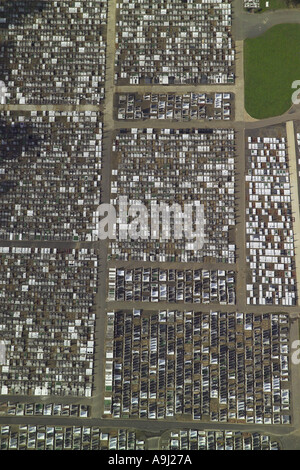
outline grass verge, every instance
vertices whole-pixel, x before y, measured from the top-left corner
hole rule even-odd
[[[281,24],[273,27],[262,35],[256,38],[246,40],[244,46],[245,95],[245,109],[251,116],[258,119],[262,119],[283,114],[291,107],[292,103],[291,99],[294,91],[291,87],[294,80],[300,80],[300,24]]]

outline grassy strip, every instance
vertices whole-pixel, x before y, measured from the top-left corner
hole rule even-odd
[[[254,118],[261,119],[283,114],[291,107],[292,103],[291,98],[294,90],[291,87],[293,81],[300,80],[300,25],[296,24],[283,24],[275,26],[259,37],[245,40],[244,56],[245,84],[245,107],[247,112]]]

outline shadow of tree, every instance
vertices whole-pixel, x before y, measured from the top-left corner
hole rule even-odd
[[[0,5],[0,15],[1,19],[0,24],[0,29],[6,29],[12,24],[20,24],[24,21],[24,16],[36,13],[41,12],[48,6],[50,2],[46,0],[7,0]]]
[[[11,180],[5,180],[1,181],[0,179],[0,197],[6,194],[16,187],[16,182]],[[0,216],[0,221],[3,222],[1,215]]]
[[[0,119],[0,161],[5,160],[14,160],[18,159],[22,152],[28,150],[32,147],[36,147],[39,142],[39,136],[35,131],[34,127],[26,123],[12,123],[8,124],[4,119]]]
[[[3,31],[11,25],[21,25],[26,16],[35,13],[41,13],[51,3],[47,0],[8,0],[0,2],[0,78],[8,82],[11,78],[10,60],[15,57],[15,46],[14,41],[9,41],[1,40],[1,30]],[[17,162],[24,151],[28,150],[39,145],[39,137],[33,126],[27,123],[7,123],[4,118],[0,118],[0,164],[4,164],[13,161]],[[8,193],[16,187],[17,182],[10,179],[6,180],[4,175],[0,175],[0,197]]]
[[[33,125],[26,123],[7,123],[4,119],[0,119],[0,165],[12,169],[17,165],[22,165],[22,159],[20,158],[23,152],[28,152],[28,150],[32,156],[35,152],[33,151],[40,146],[40,138],[37,130]],[[0,176],[0,197],[6,194],[12,190],[17,186],[17,180],[6,179],[5,174]],[[29,162],[26,158],[26,164]]]

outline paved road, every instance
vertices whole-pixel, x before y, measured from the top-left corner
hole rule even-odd
[[[115,87],[115,92],[118,93],[137,93],[135,92],[144,93],[150,92],[155,93],[186,93],[190,92],[199,93],[213,93],[218,91],[218,86],[214,84],[209,84],[205,85],[201,84],[166,85],[157,84],[141,85],[119,85]],[[224,93],[229,93],[235,91],[235,84],[224,85],[219,85]]]
[[[247,424],[247,425],[235,423],[223,423],[188,421],[184,420],[180,421],[175,419],[154,420],[136,419],[98,419],[94,418],[52,417],[30,417],[0,417],[0,425],[20,425],[24,424],[45,425],[51,426],[55,425],[68,426],[99,426],[104,429],[124,428],[140,430],[156,435],[168,430],[185,429],[210,430],[227,430],[247,432],[258,432],[271,434],[275,436],[286,436],[295,432],[295,427],[288,425],[281,425]]]
[[[289,166],[290,181],[291,193],[291,201],[292,211],[295,220],[293,224],[294,227],[299,228],[300,226],[299,198],[298,183],[298,178],[295,135],[294,122],[289,120],[286,124],[287,140],[288,150],[289,160],[288,158]],[[300,236],[299,231],[294,229],[294,245],[295,255],[296,277],[299,284],[300,278]],[[299,305],[299,300],[300,300],[298,295],[298,307]]]
[[[163,262],[163,269],[200,269],[198,268],[216,270],[220,269],[220,263],[214,262],[182,262],[176,261],[178,262]],[[157,261],[152,262],[150,261],[136,261],[134,260],[130,261],[126,261],[114,260],[108,262],[108,267],[114,267],[119,268],[124,267],[125,263],[128,269],[136,268],[141,266],[145,267],[160,268],[162,267],[162,263]],[[236,264],[222,263],[222,269],[227,270],[235,270]]]
[[[292,120],[294,121],[299,120],[300,120],[300,105],[294,106],[296,105],[293,105],[290,110],[289,110],[285,113],[282,115],[268,118],[261,120],[253,120],[246,122],[245,123],[245,128],[250,130],[251,129],[262,128],[275,125],[284,124]]]
[[[104,130],[103,146],[101,203],[109,203],[110,199],[111,163],[111,156],[114,126],[113,113],[114,83],[115,32],[116,1],[112,0],[108,4],[107,33],[106,77],[105,84]],[[98,289],[96,299],[96,313],[95,352],[94,386],[92,404],[92,416],[98,418],[103,415],[104,407],[105,356],[106,318],[106,298],[108,245],[108,241],[102,241],[97,243],[99,248],[100,268]]]
[[[291,316],[299,315],[299,307],[295,306],[294,307],[255,305],[244,305],[244,291],[237,294],[237,303],[240,308],[235,305],[206,304],[192,303],[176,303],[160,302],[154,303],[149,302],[109,301],[108,306],[110,311],[115,310],[132,310],[133,308],[151,311],[159,309],[162,310],[185,310],[189,311],[192,310],[205,313],[212,311],[219,312],[235,312],[237,311],[245,313],[283,313],[288,314]]]
[[[236,40],[242,40],[249,38],[257,37],[273,26],[284,23],[300,23],[300,9],[292,9],[272,11],[271,10],[265,13],[250,13],[243,9],[243,0],[233,0],[233,12],[234,16],[233,27],[233,35]]]

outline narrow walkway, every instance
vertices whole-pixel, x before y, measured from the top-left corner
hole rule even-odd
[[[104,129],[103,142],[102,175],[102,188],[101,203],[108,203],[110,199],[111,161],[111,154],[113,141],[114,123],[113,114],[114,92],[114,72],[115,50],[116,12],[116,0],[111,0],[108,4],[107,29],[106,71],[105,86],[105,102],[103,118]],[[108,240],[97,242],[99,249],[99,277],[98,288],[96,298],[96,337],[94,379],[94,384],[92,414],[92,418],[99,418],[103,415],[104,407],[105,360],[106,356],[105,346],[106,324],[106,308],[107,270]]]
[[[230,93],[236,93],[237,88],[235,84],[208,84],[210,85],[197,84],[193,85],[189,84],[183,84],[181,85],[120,85],[116,86],[115,89],[116,93],[131,93],[135,92],[144,93],[177,93],[182,94],[190,92],[197,93],[213,93],[217,92]]]
[[[290,183],[291,191],[291,199],[292,211],[295,221],[293,225],[294,231],[294,245],[295,255],[296,273],[296,277],[299,284],[300,276],[300,222],[299,203],[298,180],[297,162],[295,142],[294,124],[293,120],[286,123],[287,138],[289,162]],[[298,294],[298,307],[299,305],[299,292]]]

